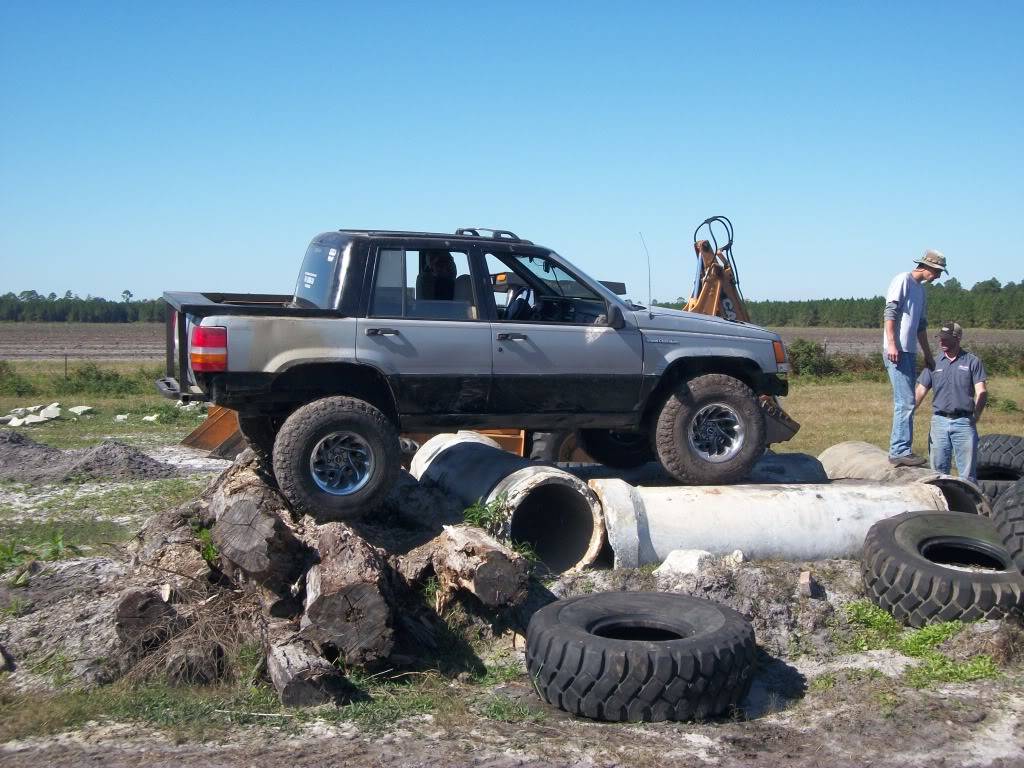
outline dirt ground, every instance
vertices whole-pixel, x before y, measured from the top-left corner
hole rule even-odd
[[[845,607],[863,597],[857,561],[830,560],[808,563],[717,563],[690,575],[656,575],[649,570],[596,570],[543,582],[556,598],[609,590],[661,589],[720,601],[750,618],[761,650],[753,685],[741,708],[727,717],[703,723],[603,724],[572,717],[539,701],[525,672],[522,643],[506,631],[488,639],[520,672],[500,682],[482,684],[453,676],[442,680],[447,695],[425,713],[403,716],[379,728],[313,712],[300,717],[277,711],[217,711],[227,725],[197,734],[187,729],[156,727],[144,712],[135,720],[106,716],[45,737],[31,736],[0,743],[0,765],[21,768],[48,766],[281,766],[478,766],[485,768],[564,766],[641,768],[666,765],[725,766],[1024,766],[1024,630],[1014,621],[971,624],[943,650],[952,658],[968,658],[981,651],[998,658],[998,674],[970,682],[912,683],[906,674],[922,662],[890,648],[860,648],[845,617]],[[62,648],[70,678],[95,684],[107,681],[103,641],[110,631],[94,619],[97,605],[107,605],[118,593],[130,563],[128,555],[108,546],[42,565],[27,587],[12,587],[10,573],[0,577],[0,646],[30,653],[20,671],[0,675],[0,700],[16,691],[52,691],[56,678],[46,678],[48,652]],[[138,496],[147,484],[203,481],[225,465],[174,445],[137,448],[110,446],[63,452],[20,437],[5,437],[0,446],[0,467],[8,479],[0,491],[0,523],[26,518],[58,525],[93,507],[76,502],[80,498]],[[800,597],[797,584],[803,570],[810,571],[823,589],[815,598]],[[487,711],[478,703],[483,699],[521,708],[513,718]],[[135,499],[126,498],[123,519],[137,525],[144,521]],[[77,471],[86,456],[87,483]],[[107,501],[103,514],[120,514]]]
[[[771,329],[779,334],[787,345],[800,338],[822,344],[828,353],[837,353],[861,355],[881,354],[881,329],[806,327],[776,327]],[[969,329],[964,329],[964,347],[970,349],[980,347],[998,345],[1024,345],[1024,330],[982,329]]]

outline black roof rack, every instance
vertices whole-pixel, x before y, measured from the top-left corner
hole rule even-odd
[[[415,237],[445,239],[452,239],[453,235],[448,233],[390,230],[347,228],[338,230],[340,232],[359,235],[395,237]],[[475,228],[459,228],[453,237],[470,238],[483,238],[482,232],[491,233],[490,238],[496,240],[533,245],[531,241],[522,239],[510,231],[477,227]]]

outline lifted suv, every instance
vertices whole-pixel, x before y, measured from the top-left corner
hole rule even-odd
[[[283,493],[296,508],[322,519],[354,517],[373,508],[388,490],[399,468],[399,431],[510,427],[538,430],[579,430],[593,458],[622,466],[656,458],[683,483],[720,484],[740,480],[769,443],[790,438],[797,428],[774,399],[786,393],[788,364],[780,336],[753,325],[659,307],[643,307],[619,298],[622,287],[594,280],[554,252],[502,230],[462,229],[450,234],[346,229],[317,235],[307,249],[292,296],[167,292],[167,376],[156,383],[166,397],[212,402],[238,411],[242,432],[272,470]]]

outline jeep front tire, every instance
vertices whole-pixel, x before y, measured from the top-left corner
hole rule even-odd
[[[765,449],[766,432],[764,418],[752,390],[736,378],[721,374],[706,374],[680,384],[666,401],[657,419],[655,440],[658,457],[666,471],[682,483],[697,485],[717,485],[735,483],[745,477]]]
[[[297,514],[309,514],[319,522],[355,519],[364,516],[379,506],[395,481],[400,464],[399,441],[395,428],[382,412],[365,401],[350,397],[333,396],[311,402],[292,413],[278,431],[274,444],[273,469],[280,489]]]

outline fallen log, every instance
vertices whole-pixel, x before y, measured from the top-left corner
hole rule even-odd
[[[320,561],[309,570],[306,577],[305,613],[302,619],[302,634],[320,647],[331,646],[347,664],[367,665],[387,657],[394,645],[393,618],[394,591],[392,571],[382,552],[367,543],[345,524],[334,522],[320,527],[317,543]]]
[[[311,706],[350,699],[352,688],[338,669],[319,654],[313,644],[296,631],[292,622],[278,621],[266,623],[264,633],[267,671],[283,705],[291,707]]]
[[[173,606],[164,601],[157,590],[133,588],[127,590],[121,595],[115,608],[114,624],[117,636],[131,653],[144,652],[167,640],[182,625],[182,620]]]
[[[436,609],[441,612],[459,590],[465,590],[476,596],[484,606],[492,609],[514,606],[522,601],[527,591],[529,565],[526,559],[479,528],[467,525],[446,526],[439,536],[399,559],[398,570],[408,582],[413,583],[422,580],[432,567],[440,586],[436,599]]]

